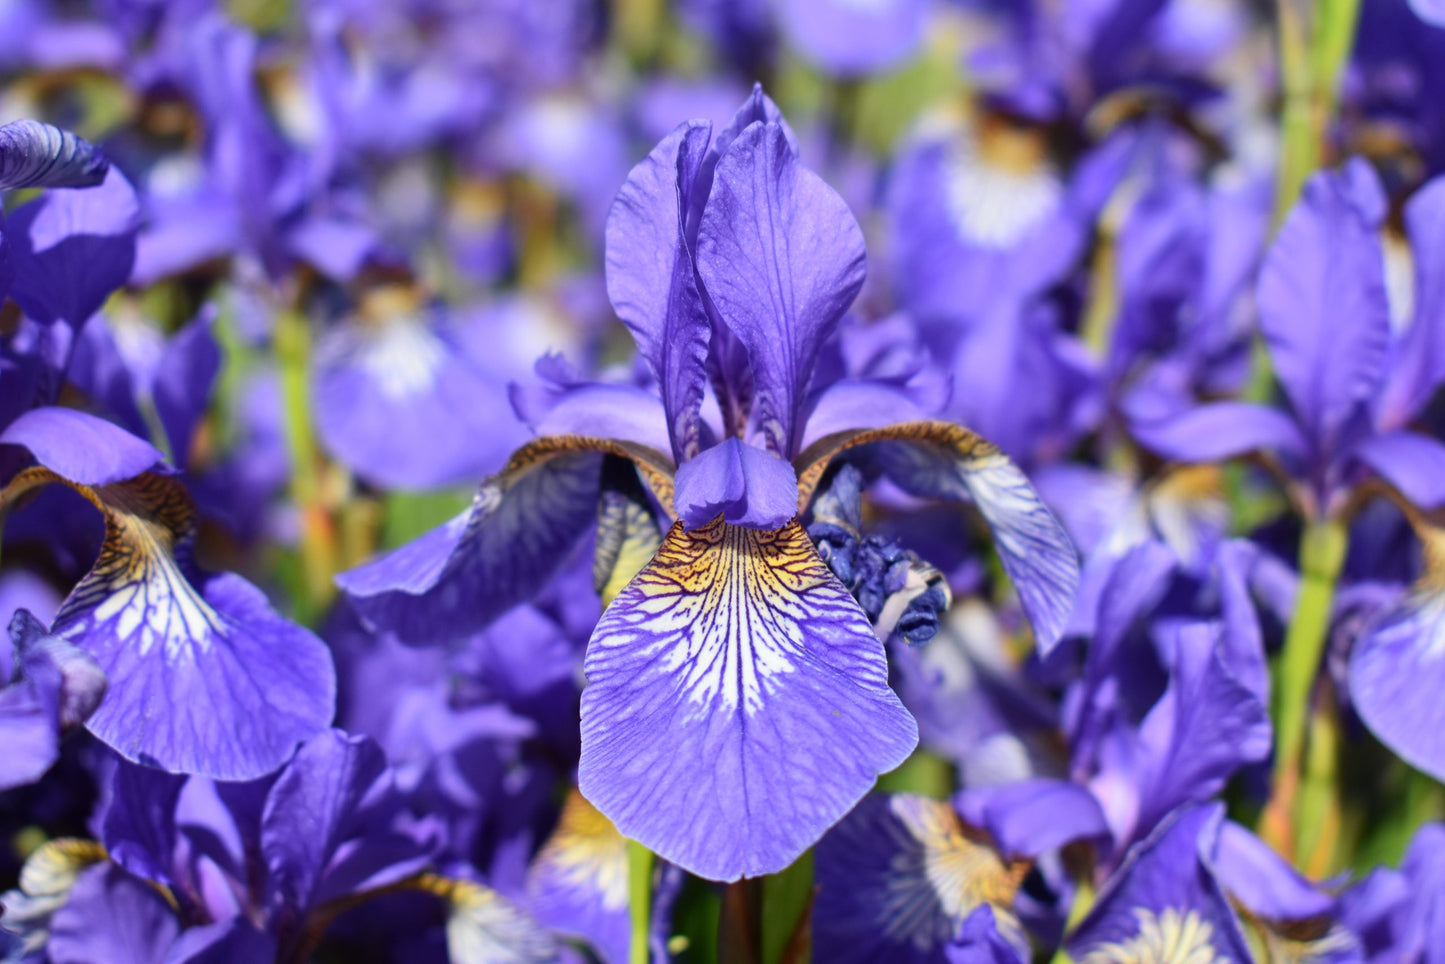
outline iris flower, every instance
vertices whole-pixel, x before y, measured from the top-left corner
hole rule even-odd
[[[800,161],[792,132],[759,88],[751,98],[715,139],[707,122],[683,123],[631,172],[609,216],[606,259],[609,296],[656,377],[659,395],[622,385],[572,384],[560,390],[536,427],[542,436],[517,451],[502,472],[483,484],[469,510],[422,538],[339,579],[364,619],[413,643],[443,642],[480,627],[538,590],[597,518],[596,582],[608,606],[589,640],[581,712],[580,790],[622,833],[699,876],[723,881],[775,872],[791,863],[918,743],[916,723],[889,688],[884,648],[864,611],[823,562],[799,520],[835,457],[866,457],[915,495],[971,498],[994,531],[998,552],[1042,643],[1055,641],[1069,611],[1078,574],[1075,550],[1021,472],[988,442],[960,426],[928,420],[897,384],[827,377],[822,351],[864,281],[862,233],[843,200]],[[670,524],[659,545],[655,516]]]

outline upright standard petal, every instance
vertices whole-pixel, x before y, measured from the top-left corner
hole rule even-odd
[[[994,910],[996,928],[1017,948],[1027,948],[1027,941],[1011,905],[1030,864],[1007,861],[978,830],[965,826],[946,803],[908,794],[888,795],[870,795],[822,839],[815,863],[818,893],[812,919],[817,959],[846,964],[882,961],[919,963],[943,960],[942,949],[958,935],[961,925],[982,906]]]
[[[602,452],[631,460],[658,501],[670,512],[672,504],[671,464],[659,453],[634,444],[577,436],[555,436],[539,439],[517,451],[502,472],[482,484],[469,509],[430,533],[376,560],[338,576],[337,581],[364,620],[376,628],[392,631],[411,645],[441,644],[480,630],[507,609],[537,593],[558,568],[596,513]]]
[[[772,533],[717,522],[690,532],[675,524],[654,559],[611,604],[592,635],[584,667],[588,682],[582,698],[581,792],[624,833],[698,876],[719,880],[761,876],[789,865],[868,790],[877,775],[900,764],[917,744],[917,725],[888,687],[885,654],[862,611],[818,556],[805,532],[795,523]]]
[[[721,319],[748,348],[756,390],[750,430],[759,434],[773,452],[786,458],[796,454],[803,427],[799,414],[819,348],[829,338],[863,284],[866,269],[862,232],[844,200],[800,161],[782,126],[765,122],[745,129],[720,158],[697,237],[698,272]]]
[[[298,743],[325,727],[334,715],[335,675],[329,651],[315,635],[275,614],[260,591],[234,573],[201,578],[189,563],[194,530],[193,508],[183,489],[173,479],[152,474],[99,487],[81,486],[43,467],[23,470],[0,495],[0,507],[50,482],[69,485],[94,505],[104,516],[107,534],[96,562],[64,601],[53,632],[87,651],[110,679],[109,692],[85,726],[128,760],[159,768],[227,780],[253,779],[277,769]]]
[[[1285,221],[1261,268],[1257,294],[1260,323],[1278,378],[1313,444],[1328,452],[1342,440],[1340,435],[1352,421],[1365,417],[1383,380],[1389,340],[1389,308],[1385,289],[1384,260],[1378,231],[1383,212],[1383,192],[1367,162],[1355,159],[1337,172],[1322,172],[1309,179],[1300,200]]]
[[[213,303],[202,309],[199,315],[179,330],[166,346],[151,387],[151,393],[175,463],[179,466],[188,466],[196,429],[205,412],[222,365],[221,350],[213,331],[218,310]]]
[[[109,168],[108,161],[91,143],[70,132],[36,120],[18,120],[0,127],[0,191],[36,187],[90,187],[101,183]]]
[[[944,422],[920,421],[901,423],[874,430],[838,433],[813,444],[794,461],[799,477],[799,511],[806,508],[825,470],[834,458],[859,446],[873,446],[889,475],[902,486],[919,495],[973,501],[990,527],[1002,565],[1012,580],[1033,626],[1039,647],[1045,657],[1062,636],[1080,583],[1078,556],[1066,533],[1019,469],[993,445],[967,429]]]
[[[1140,803],[1139,828],[1149,828],[1178,805],[1208,799],[1220,793],[1230,776],[1244,764],[1267,759],[1272,741],[1267,707],[1254,692],[1231,673],[1225,662],[1218,626],[1192,623],[1160,632],[1161,657],[1171,673],[1168,688],[1139,726],[1139,741],[1142,752],[1139,764]]]
[[[699,412],[705,384],[710,325],[696,280],[692,251],[687,247],[685,231],[694,184],[710,138],[711,126],[703,121],[681,125],[630,172],[609,213],[606,230],[606,275],[608,294],[620,319],[627,325],[660,385],[675,461],[694,457],[701,445]]]
[[[1433,580],[1416,587],[1400,604],[1377,619],[1356,642],[1349,658],[1349,696],[1364,723],[1383,743],[1410,764],[1438,779],[1445,779],[1445,703],[1436,697],[1445,683],[1445,594]]]

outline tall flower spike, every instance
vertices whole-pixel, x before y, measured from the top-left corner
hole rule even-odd
[[[45,484],[65,484],[90,502],[105,519],[106,535],[97,561],[66,598],[55,620],[54,633],[88,652],[109,678],[109,692],[85,726],[127,759],[164,769],[228,780],[254,779],[278,768],[301,741],[325,728],[334,714],[335,678],[329,651],[313,634],[275,614],[260,591],[236,574],[200,577],[189,560],[195,525],[193,505],[177,480],[164,474],[158,451],[93,415],[62,409],[36,409],[17,420],[0,438],[0,442],[27,447],[41,465],[21,471],[0,493],[0,509],[12,507],[21,496]]]

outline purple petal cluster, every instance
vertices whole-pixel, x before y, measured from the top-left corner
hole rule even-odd
[[[429,962],[1096,964],[1409,964],[1445,960],[1445,405],[1445,7],[1434,0],[1257,4],[1234,0],[770,0],[219,3],[214,0],[13,0],[0,20],[0,618],[0,952],[6,964]]]

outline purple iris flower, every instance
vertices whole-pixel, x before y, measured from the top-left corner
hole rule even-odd
[[[1439,3],[1428,0],[1378,0],[1361,8],[1350,63],[1343,79],[1341,98],[1347,108],[1340,113],[1345,143],[1384,152],[1385,159],[1412,183],[1419,179],[1419,164],[1429,176],[1445,172],[1445,120],[1432,108],[1445,88],[1445,29],[1428,12],[1441,9]]]
[[[147,190],[147,224],[138,241],[133,282],[146,283],[186,271],[211,260],[240,253],[257,259],[274,278],[300,259],[330,278],[348,282],[367,264],[387,256],[363,212],[334,184],[336,151],[303,152],[283,136],[261,99],[256,80],[259,40],[212,12],[178,26],[177,55],[183,68],[176,78],[206,121],[207,135],[202,158],[194,165],[175,164],[151,170]]]
[[[1293,478],[1289,494],[1309,519],[1336,519],[1352,511],[1359,485],[1371,476],[1384,479],[1410,503],[1428,509],[1444,502],[1445,445],[1407,427],[1430,400],[1445,374],[1440,325],[1445,321],[1440,225],[1445,214],[1445,180],[1430,181],[1406,205],[1405,222],[1415,266],[1413,289],[1388,297],[1385,252],[1380,234],[1387,204],[1379,180],[1367,163],[1357,160],[1312,178],[1265,260],[1258,287],[1260,324],[1291,413],[1242,402],[1215,402],[1135,429],[1138,438],[1162,454],[1185,461],[1207,461],[1263,449]],[[1445,747],[1428,721],[1442,718],[1426,681],[1442,672],[1434,641],[1440,604],[1435,585],[1427,579],[1359,641],[1351,657],[1350,690],[1355,706],[1368,726],[1405,759],[1436,774],[1445,773]]]
[[[1090,108],[1111,94],[1132,86],[1152,86],[1181,98],[1196,99],[1206,90],[1207,69],[1234,51],[1247,23],[1244,12],[1235,6],[1170,3],[1160,0],[1067,0],[1059,5],[1030,0],[1004,4],[979,4],[997,15],[1000,36],[974,53],[969,66],[985,94],[1016,114],[1042,120],[1083,117]]]
[[[314,362],[314,405],[320,441],[335,457],[373,485],[419,490],[469,481],[497,468],[527,434],[521,422],[497,415],[507,412],[507,380],[524,369],[523,356],[530,358],[544,336],[536,332],[537,315],[504,307],[467,312],[422,305],[416,295],[402,288],[381,288],[366,296],[357,314],[330,325],[318,344]]]
[[[57,483],[75,491],[102,514],[106,533],[97,559],[60,607],[52,632],[89,653],[110,680],[107,695],[85,726],[128,759],[166,770],[248,780],[276,770],[298,743],[329,725],[334,711],[334,671],[327,647],[311,633],[274,613],[262,592],[236,574],[204,575],[194,565],[195,511],[189,496],[154,446],[99,418],[71,409],[48,407],[28,411],[0,434],[7,451],[23,450],[36,464],[17,473],[0,494],[3,506],[43,486]]]
[[[408,814],[407,799],[379,747],[371,740],[332,730],[313,737],[272,778],[246,783],[217,783],[114,761],[96,823],[98,842],[60,838],[39,849],[21,873],[20,888],[1,897],[7,909],[0,925],[20,936],[25,950],[45,949],[51,960],[238,961],[308,959],[336,919],[348,909],[399,892],[423,893],[442,900],[448,910],[447,939],[454,961],[551,961],[558,955],[556,938],[521,908],[484,885],[431,872],[435,835]]]
[[[864,280],[862,234],[843,201],[799,161],[791,132],[760,88],[713,141],[710,123],[684,123],[631,172],[608,219],[608,293],[656,378],[661,397],[624,385],[577,385],[562,393],[537,427],[545,435],[516,452],[505,471],[483,485],[471,509],[432,533],[338,580],[363,618],[414,643],[444,643],[483,625],[538,591],[600,511],[596,582],[608,606],[589,641],[582,708],[581,791],[621,832],[689,871],[721,881],[769,873],[787,865],[916,745],[917,727],[887,685],[887,664],[873,625],[821,558],[797,520],[836,455],[869,455],[915,494],[973,499],[994,531],[999,552],[1045,647],[1056,639],[1072,600],[1078,564],[1065,535],[1018,470],[991,445],[959,426],[926,421],[907,393],[886,382],[858,378],[818,383],[814,364]],[[655,511],[672,527],[659,539]]]
[[[1183,461],[1210,461],[1260,449],[1275,451],[1298,484],[1292,494],[1311,517],[1336,516],[1363,466],[1375,471],[1417,504],[1428,507],[1445,500],[1429,468],[1445,461],[1445,446],[1405,427],[1421,411],[1445,375],[1439,328],[1443,303],[1438,251],[1445,182],[1430,182],[1407,205],[1406,222],[1416,268],[1413,293],[1404,295],[1403,310],[1392,315],[1380,232],[1387,204],[1378,178],[1366,162],[1356,159],[1336,171],[1313,176],[1265,259],[1257,291],[1260,326],[1291,412],[1237,402],[1208,403],[1177,417],[1137,427],[1139,439],[1162,454]]]
[[[892,239],[892,274],[897,304],[917,321],[922,338],[959,389],[945,412],[984,433],[1014,458],[1047,460],[1066,449],[1098,418],[1094,366],[1076,337],[1064,330],[1065,317],[1048,292],[1063,283],[1081,256],[1098,207],[1117,178],[1126,154],[1113,140],[1082,160],[1068,181],[1050,158],[1044,131],[989,114],[974,125],[953,119],[927,127],[905,145],[892,170],[887,203]],[[1022,398],[1015,387],[1023,381],[1037,387]]]

